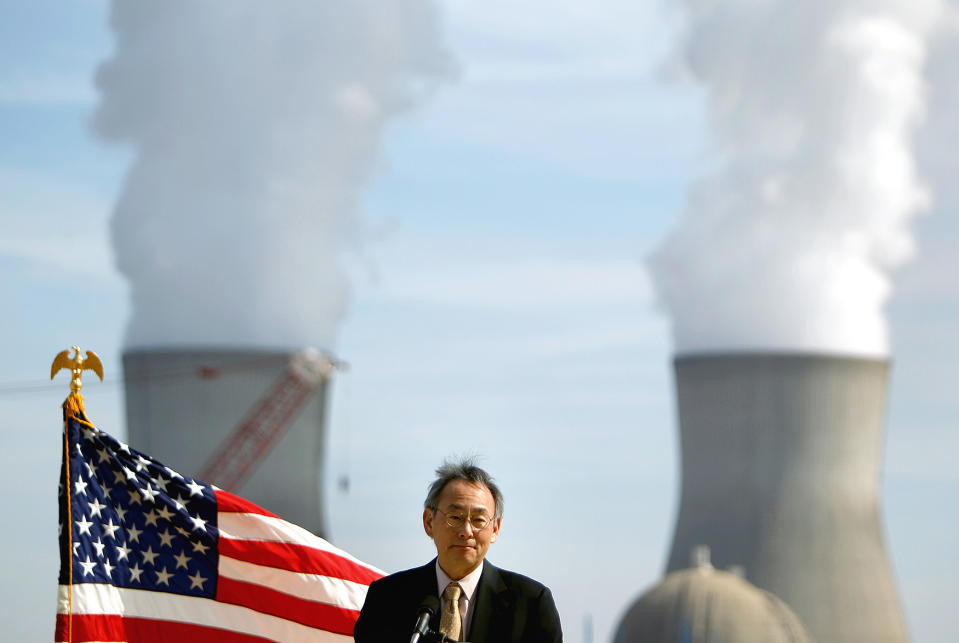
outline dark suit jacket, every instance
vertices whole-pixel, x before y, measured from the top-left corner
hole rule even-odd
[[[562,643],[560,620],[550,590],[543,585],[525,576],[497,568],[486,560],[474,597],[472,620],[465,639],[473,643]],[[354,636],[356,643],[409,643],[420,605],[427,594],[438,595],[435,560],[424,566],[396,573],[373,582],[370,586],[359,618],[355,625]],[[430,625],[434,631],[438,625],[438,616]]]

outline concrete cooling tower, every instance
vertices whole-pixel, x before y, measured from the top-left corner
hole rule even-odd
[[[160,350],[130,350],[123,355],[128,435],[130,445],[152,455],[184,475],[198,477],[216,454],[241,455],[234,438],[237,427],[255,417],[254,408],[269,410],[276,393],[289,369],[292,355],[284,352],[244,350]],[[262,456],[254,459],[245,479],[234,489],[221,484],[215,477],[205,481],[218,484],[321,536],[327,532],[323,503],[323,489],[326,377],[322,377],[316,386],[293,404],[289,422],[275,433],[276,440]]]
[[[682,461],[681,501],[667,573],[685,568],[689,551],[700,543],[710,546],[716,567],[742,565],[749,581],[781,598],[795,611],[818,643],[861,641],[899,643],[909,640],[882,536],[879,515],[879,481],[888,365],[886,361],[811,354],[721,354],[683,356],[675,360]]]

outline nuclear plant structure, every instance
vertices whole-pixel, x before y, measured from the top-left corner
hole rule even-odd
[[[715,569],[711,563],[708,546],[697,546],[691,553],[691,564],[687,569],[671,572],[658,584],[644,593],[627,611],[613,639],[613,643],[641,641],[648,643],[709,643],[724,642],[747,643],[813,643],[797,616],[781,599],[752,585],[741,576],[741,567],[727,572]]]
[[[684,355],[674,359],[682,462],[681,501],[666,574],[687,568],[689,552],[698,545],[709,545],[716,567],[742,566],[747,581],[787,602],[818,643],[859,641],[902,643],[909,640],[880,525],[879,493],[888,366],[884,360],[802,353]]]
[[[206,350],[142,349],[125,351],[123,357],[128,438],[131,445],[154,456],[183,475],[198,478],[239,495],[323,537],[327,532],[323,501],[326,395],[334,361],[321,353],[214,349]]]

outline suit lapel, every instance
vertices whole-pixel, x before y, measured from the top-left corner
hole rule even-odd
[[[477,587],[474,610],[470,627],[468,640],[474,643],[483,643],[487,641],[505,641],[509,635],[509,625],[503,615],[510,614],[510,596],[497,568],[490,563],[486,561]]]
[[[429,564],[417,569],[417,590],[422,591],[423,597],[431,593],[438,596],[436,568],[436,559],[434,558]]]

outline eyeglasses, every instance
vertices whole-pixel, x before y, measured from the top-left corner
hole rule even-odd
[[[468,517],[461,513],[447,513],[437,508],[433,510],[444,515],[446,524],[453,529],[461,529],[468,520],[473,532],[478,532],[484,530],[493,520],[487,516],[479,515]]]

